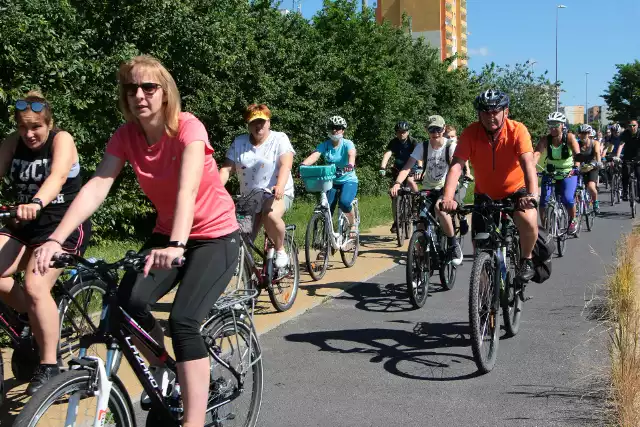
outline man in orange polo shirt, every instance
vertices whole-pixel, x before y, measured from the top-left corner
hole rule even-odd
[[[526,282],[533,277],[534,271],[531,257],[538,233],[536,207],[539,196],[538,183],[531,139],[528,129],[521,123],[508,119],[509,107],[509,96],[501,91],[491,89],[484,92],[475,99],[474,106],[478,112],[479,120],[468,126],[461,135],[447,176],[442,199],[442,211],[453,211],[458,207],[454,199],[456,187],[466,160],[470,161],[475,173],[475,200],[486,196],[495,201],[510,199],[514,200],[520,210],[515,212],[513,217],[520,236],[521,261],[518,277]],[[472,235],[483,232],[485,224],[481,217],[474,213],[472,217]]]

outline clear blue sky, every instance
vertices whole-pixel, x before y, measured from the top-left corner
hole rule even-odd
[[[534,71],[541,73],[548,69],[551,81],[555,79],[555,21],[557,4],[564,4],[568,8],[559,10],[559,40],[558,79],[563,82],[561,100],[564,105],[583,105],[585,101],[585,73],[589,71],[588,82],[588,105],[604,104],[604,100],[600,98],[616,71],[615,64],[631,62],[635,59],[640,59],[640,0],[467,0],[468,26],[469,66],[474,70],[480,70],[485,63],[495,62],[500,65],[512,64],[530,59],[536,61]],[[303,16],[310,18],[322,6],[323,0],[301,0]],[[294,0],[283,0],[281,7],[291,8]],[[368,0],[369,6],[373,6],[376,0]]]

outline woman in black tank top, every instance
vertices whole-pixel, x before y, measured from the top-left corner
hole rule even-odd
[[[590,164],[595,164],[598,166],[587,173],[583,173],[583,179],[589,193],[593,202],[593,207],[597,215],[599,212],[599,205],[597,187],[599,173],[598,172],[600,167],[602,167],[601,158],[600,142],[598,140],[591,138],[591,126],[581,125],[579,136],[580,138],[580,154],[575,156],[574,157],[576,161],[580,161],[583,165]]]
[[[28,313],[31,326],[40,350],[40,364],[26,392],[30,395],[59,371],[57,364],[57,344],[59,335],[58,312],[50,291],[62,270],[51,270],[44,275],[35,274],[33,267],[35,263],[33,256],[34,249],[44,243],[57,226],[81,187],[80,164],[74,141],[69,133],[53,128],[52,110],[46,100],[38,92],[29,92],[25,98],[16,102],[15,119],[19,130],[7,137],[0,145],[0,177],[7,176],[11,183],[10,187],[17,208],[16,219],[5,223],[0,232],[0,298],[18,311]],[[73,252],[79,252],[83,244],[88,238],[86,226],[82,226],[66,241],[61,243],[64,249]],[[25,271],[24,288],[15,285],[12,275],[21,270]]]

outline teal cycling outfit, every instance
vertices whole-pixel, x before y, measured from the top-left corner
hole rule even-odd
[[[358,186],[358,179],[354,171],[343,172],[342,175],[334,179],[333,184],[333,188],[327,192],[327,198],[331,208],[333,214],[337,203],[343,212],[347,213],[351,212],[351,204],[356,197]],[[342,138],[337,146],[334,146],[331,140],[327,140],[321,143],[316,147],[316,151],[320,153],[327,164],[335,164],[337,169],[343,170],[349,162],[348,150],[355,149],[354,143],[350,140]],[[340,190],[339,201],[336,195]]]

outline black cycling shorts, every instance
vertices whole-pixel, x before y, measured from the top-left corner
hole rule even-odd
[[[53,220],[44,213],[35,220],[24,223],[9,223],[4,227],[0,229],[0,235],[4,235],[18,241],[29,249],[33,249],[45,243],[58,226],[61,219]],[[82,255],[86,249],[89,243],[91,234],[91,222],[88,220],[77,228],[71,234],[63,243],[62,247],[65,251]]]
[[[156,302],[180,283],[173,302],[169,319],[169,324],[176,361],[181,362],[200,359],[208,357],[208,351],[200,331],[201,323],[225,289],[233,276],[238,262],[240,239],[240,232],[236,231],[228,235],[214,239],[200,240],[189,240],[186,245],[185,260],[184,266],[168,270],[153,270],[151,275],[145,277],[132,271],[125,274],[118,290],[118,298],[120,305],[147,331],[151,333],[157,322],[150,312],[150,305]],[[169,236],[154,233],[139,252],[147,251],[153,248],[163,248],[169,241]]]
[[[599,169],[592,169],[591,171],[582,174],[582,178],[585,185],[589,183],[590,182],[597,182],[599,174]]]

